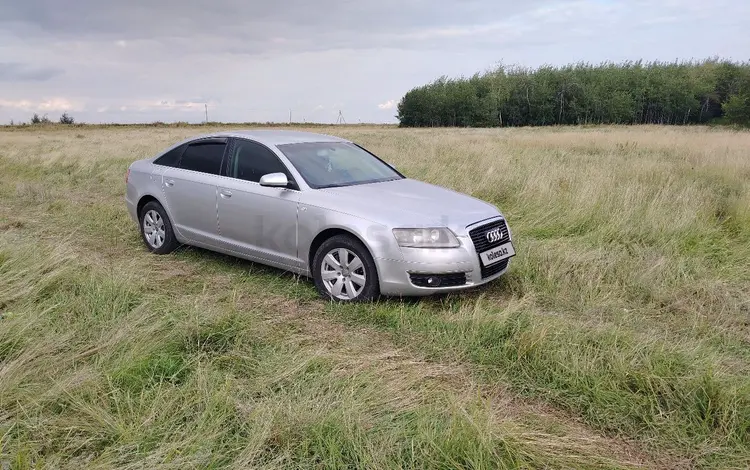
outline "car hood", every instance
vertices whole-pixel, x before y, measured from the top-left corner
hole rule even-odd
[[[438,186],[411,179],[403,179],[392,181],[324,189],[316,191],[320,199],[328,208],[344,212],[391,227],[447,226],[459,235],[465,235],[467,225],[502,214],[491,204],[461,193]]]

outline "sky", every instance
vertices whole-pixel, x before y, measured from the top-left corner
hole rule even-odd
[[[293,122],[336,122],[340,111],[346,122],[396,122],[397,103],[408,90],[443,76],[467,76],[502,64],[534,67],[583,61],[590,62],[636,60],[690,60],[717,56],[738,61],[750,60],[750,0],[459,0],[69,0],[0,0],[0,123],[29,120],[35,112],[55,120],[65,111],[80,122],[202,122],[207,104],[209,120],[228,122],[285,122],[292,115]]]

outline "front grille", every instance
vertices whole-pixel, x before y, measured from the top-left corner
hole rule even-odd
[[[483,252],[506,243],[510,242],[510,237],[507,225],[504,219],[500,219],[470,230],[469,234],[475,248],[478,257]],[[483,279],[494,275],[505,269],[510,259],[506,259],[486,267],[482,265],[480,256],[481,275]],[[488,231],[499,228],[501,233],[500,239],[493,243],[488,241],[486,235]]]
[[[509,259],[505,259],[493,264],[486,267],[481,267],[481,274],[483,279],[494,275],[504,270],[507,266],[509,262]]]
[[[431,274],[423,274],[411,273],[409,274],[412,284],[419,287],[451,287],[465,285],[467,281],[466,273],[461,272],[459,273]],[[433,278],[433,284],[429,283],[429,278]]]

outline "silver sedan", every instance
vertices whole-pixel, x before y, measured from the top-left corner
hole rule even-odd
[[[155,157],[133,162],[128,169],[126,202],[131,217],[137,222],[146,248],[157,254],[169,253],[181,244],[193,245],[312,277],[319,292],[326,298],[345,301],[368,300],[382,295],[422,295],[448,292],[484,284],[506,273],[510,259],[515,253],[508,224],[495,206],[466,195],[405,177],[398,170],[355,143],[333,136],[293,131],[255,130],[218,133],[195,137],[176,144]]]

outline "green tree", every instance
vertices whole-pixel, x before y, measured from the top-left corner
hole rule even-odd
[[[728,98],[727,102],[722,105],[722,107],[727,123],[736,124],[744,126],[750,126],[750,94],[744,93],[739,93]]]
[[[74,119],[73,117],[68,115],[66,111],[60,116],[59,121],[60,123],[70,125],[74,124]]]
[[[734,63],[713,58],[699,62],[633,62],[592,64],[578,63],[561,67],[545,66],[535,69],[499,66],[492,70],[466,78],[441,77],[431,83],[409,90],[400,102],[397,116],[402,126],[506,126],[588,124],[689,124],[706,123],[722,116],[729,110],[732,117],[742,108],[742,102],[738,97],[727,107],[730,97],[750,95],[750,63]]]

